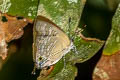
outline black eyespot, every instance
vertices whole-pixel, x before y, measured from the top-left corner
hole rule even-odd
[[[40,57],[39,60],[42,60],[42,57]]]
[[[7,22],[9,20],[5,17],[7,16],[2,16],[2,20],[3,22]]]

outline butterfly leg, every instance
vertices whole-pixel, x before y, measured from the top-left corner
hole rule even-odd
[[[36,74],[36,70],[37,68],[35,64],[34,65],[34,69],[33,67],[32,74],[35,75]]]
[[[66,63],[65,54],[63,57],[64,64],[64,68],[66,68]]]

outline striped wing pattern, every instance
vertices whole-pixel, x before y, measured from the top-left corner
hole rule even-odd
[[[41,68],[52,65],[59,61],[67,52],[69,47],[70,47],[71,43],[69,39],[65,33],[54,25],[49,23],[49,22],[44,21],[40,20],[37,20],[34,27],[34,32],[35,30],[36,34],[34,41],[35,52],[33,53],[34,57],[34,62],[35,60],[36,66],[37,68]]]

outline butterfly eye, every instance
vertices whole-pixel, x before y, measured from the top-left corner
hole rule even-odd
[[[50,66],[48,66],[46,70],[49,70],[50,68]]]

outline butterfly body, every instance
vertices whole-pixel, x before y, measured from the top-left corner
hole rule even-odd
[[[64,55],[70,51],[73,45],[71,41],[65,33],[58,27],[54,24],[48,20],[47,19],[43,19],[43,17],[38,16],[38,17],[35,22],[35,24],[33,30],[34,37],[33,50],[33,59],[35,63],[36,67],[36,68],[41,69],[47,66],[50,66],[54,64],[60,60]]]

